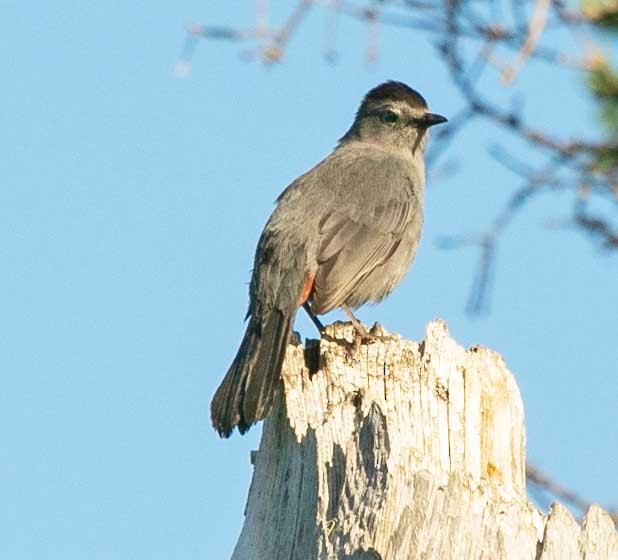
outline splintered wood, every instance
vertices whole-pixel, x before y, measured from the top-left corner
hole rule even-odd
[[[618,559],[618,537],[610,517],[597,506],[591,508],[580,527],[565,508],[556,503],[545,517],[525,497],[525,435],[523,406],[516,382],[498,353],[479,347],[465,350],[451,339],[445,323],[436,321],[428,325],[424,343],[408,342],[393,334],[391,339],[365,345],[351,358],[349,350],[354,334],[351,325],[338,323],[328,327],[328,337],[288,348],[283,374],[283,390],[265,424],[247,504],[245,522],[232,560],[311,559],[399,560],[498,559]]]

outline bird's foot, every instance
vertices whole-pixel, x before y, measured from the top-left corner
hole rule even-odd
[[[380,324],[376,322],[369,331],[361,324],[346,304],[342,304],[341,308],[350,320],[356,332],[355,339],[352,348],[349,352],[352,357],[355,354],[363,343],[367,344],[382,341],[382,342],[392,340],[392,337],[384,334],[384,330]]]
[[[369,331],[359,322],[353,323],[353,325],[356,331],[356,335],[354,341],[349,350],[351,356],[353,357],[359,349],[362,344],[370,344],[378,342],[387,342],[393,340],[393,335],[386,335],[382,326],[376,321]]]
[[[356,324],[353,322],[347,323],[339,323],[343,327],[353,326],[353,339],[349,341],[349,338],[344,337],[343,333],[333,332],[328,327],[321,331],[321,340],[334,343],[344,348],[350,358],[354,357],[362,345],[372,344],[378,342],[388,342],[395,339],[394,335],[387,334],[380,324],[376,322],[369,330],[357,320]]]

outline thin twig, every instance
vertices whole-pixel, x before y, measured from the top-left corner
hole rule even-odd
[[[611,142],[591,142],[582,138],[565,139],[529,123],[525,118],[521,107],[493,100],[481,82],[484,70],[494,64],[504,78],[511,81],[529,59],[536,59],[552,66],[561,65],[582,69],[587,67],[580,59],[582,23],[586,21],[578,12],[570,11],[563,0],[510,0],[510,19],[497,1],[479,3],[466,0],[425,1],[421,0],[369,0],[365,2],[346,0],[298,0],[280,28],[271,28],[267,17],[268,1],[259,0],[256,28],[243,30],[222,27],[194,25],[189,28],[177,70],[180,75],[187,73],[198,39],[257,42],[259,55],[264,64],[280,61],[291,38],[299,29],[311,7],[320,7],[332,14],[327,23],[327,55],[332,62],[336,58],[335,24],[340,15],[364,22],[368,27],[367,57],[372,60],[377,56],[380,38],[378,31],[382,25],[421,32],[432,38],[463,101],[463,107],[446,126],[434,134],[427,156],[428,167],[434,172],[439,158],[446,153],[453,139],[472,121],[482,119],[526,142],[538,153],[546,156],[546,162],[535,167],[516,158],[493,145],[490,154],[508,169],[523,179],[523,184],[512,195],[487,232],[481,235],[452,238],[442,245],[459,247],[473,245],[480,249],[479,263],[470,296],[468,310],[473,312],[488,308],[488,298],[499,239],[517,213],[541,190],[558,188],[576,190],[582,184],[588,185],[592,195],[618,199],[618,172],[615,168],[597,165],[603,154],[615,154],[618,150]],[[585,201],[578,201],[571,223],[594,239],[600,239],[604,247],[618,250],[618,233],[609,220],[590,214]],[[574,47],[571,52],[551,48],[544,39],[544,29],[567,29],[574,38]],[[515,51],[515,57],[510,64],[495,61],[506,51]],[[532,17],[527,21],[528,7],[532,7]]]
[[[593,503],[584,499],[573,491],[558,483],[553,480],[539,469],[528,463],[526,465],[526,476],[527,480],[553,495],[569,503],[583,513],[585,513]],[[616,525],[618,525],[618,511],[607,509],[606,510]]]
[[[513,63],[503,70],[502,79],[505,84],[512,83],[516,75],[521,69],[525,62],[531,55],[535,49],[546,25],[551,0],[536,0],[534,10],[528,26],[528,30],[526,39]]]

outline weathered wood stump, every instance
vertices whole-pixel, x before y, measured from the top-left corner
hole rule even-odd
[[[232,560],[317,559],[393,560],[428,559],[618,559],[618,536],[609,515],[596,505],[589,509],[580,528],[567,509],[556,503],[546,517],[527,500],[525,492],[525,436],[523,407],[517,384],[499,354],[481,347],[465,350],[450,338],[446,325],[439,320],[427,326],[425,342],[408,342],[395,335],[392,340],[363,345],[352,359],[342,341],[352,341],[352,326],[338,323],[327,329],[333,340],[308,341],[307,348],[290,345],[282,374],[284,389],[264,427],[260,448],[254,456],[255,469],[247,503],[245,522]]]

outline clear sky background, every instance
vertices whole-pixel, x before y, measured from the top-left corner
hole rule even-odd
[[[268,68],[241,60],[238,45],[201,43],[190,76],[179,80],[173,73],[188,22],[251,25],[254,2],[155,2],[145,3],[68,1],[37,3],[0,0],[0,43],[3,55],[0,118],[0,373],[0,557],[13,559],[113,559],[228,558],[237,539],[251,475],[249,453],[259,445],[260,425],[244,436],[221,441],[209,425],[209,402],[241,339],[254,246],[278,194],[288,183],[327,154],[350,123],[362,94],[385,79],[401,79],[423,92],[434,111],[450,116],[462,105],[426,38],[396,29],[382,33],[379,62],[371,69],[364,64],[365,30],[359,23],[341,24],[339,66],[324,64],[321,51],[325,14],[317,10],[293,41],[283,64]],[[572,229],[549,230],[546,221],[569,218],[572,194],[548,194],[534,201],[509,229],[500,245],[491,315],[472,320],[463,313],[476,264],[476,250],[444,251],[435,245],[439,236],[485,230],[519,181],[486,154],[487,143],[504,137],[481,121],[465,131],[449,153],[461,165],[457,175],[428,185],[423,243],[410,275],[386,302],[358,311],[368,324],[376,320],[409,339],[421,340],[425,323],[439,316],[447,321],[454,337],[464,345],[484,344],[503,354],[521,389],[526,409],[529,459],[561,483],[604,505],[618,504],[616,430],[618,347],[616,335],[618,262]],[[575,134],[598,127],[595,109],[577,75],[550,74],[545,67],[529,64],[514,89],[530,92],[526,115]],[[304,317],[296,323],[303,336],[316,336]],[[486,88],[500,89],[498,78],[488,77]]]

